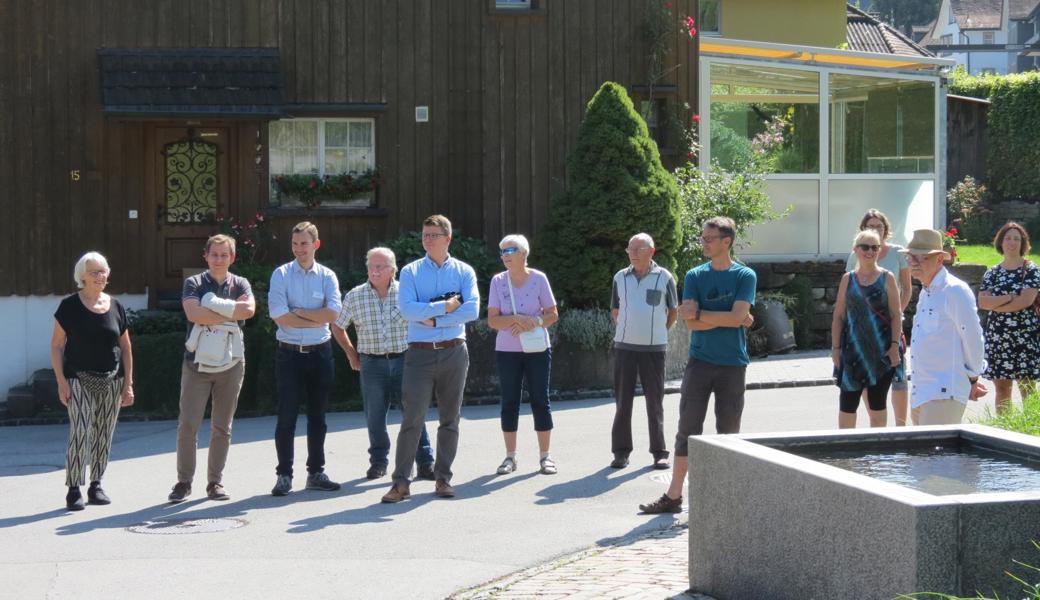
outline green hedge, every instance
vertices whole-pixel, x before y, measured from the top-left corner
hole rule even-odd
[[[951,75],[949,90],[951,94],[990,99],[991,103],[988,114],[987,175],[990,183],[1002,196],[1010,198],[1040,198],[1040,144],[1035,143],[1040,130],[1040,71],[1032,71],[1001,76],[970,76],[960,70]]]

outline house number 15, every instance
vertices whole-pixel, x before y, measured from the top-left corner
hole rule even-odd
[[[79,181],[81,178],[80,170],[71,170],[70,173],[70,177],[72,181]]]

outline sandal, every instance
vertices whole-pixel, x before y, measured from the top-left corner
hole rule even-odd
[[[510,457],[506,457],[497,469],[497,474],[503,475],[508,474],[514,472],[517,468],[517,464],[515,459]]]
[[[555,463],[551,457],[547,457],[540,460],[540,464],[541,468],[540,470],[541,474],[550,475],[557,473],[557,467]]]

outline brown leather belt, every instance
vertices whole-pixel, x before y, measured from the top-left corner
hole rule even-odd
[[[434,342],[409,342],[409,348],[429,350],[445,349],[459,346],[465,343],[465,339],[461,338],[454,338],[456,339]]]
[[[278,346],[283,349],[294,351],[300,353],[310,353],[321,349],[331,344],[331,340],[327,340],[326,342],[314,345],[305,345],[291,344],[281,341],[278,342]]]

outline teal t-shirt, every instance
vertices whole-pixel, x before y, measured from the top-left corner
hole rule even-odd
[[[755,272],[744,265],[734,263],[725,271],[712,270],[710,261],[688,271],[684,281],[683,300],[695,300],[702,311],[730,311],[737,300],[754,304],[757,279]],[[744,366],[750,363],[747,351],[745,327],[718,327],[710,330],[692,332],[689,353],[690,358],[714,364],[728,366]]]

